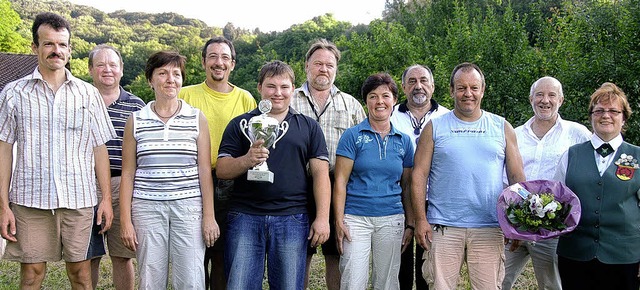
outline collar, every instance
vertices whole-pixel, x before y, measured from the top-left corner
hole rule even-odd
[[[368,117],[358,125],[358,131],[360,132],[364,131],[368,131],[375,134],[376,133],[378,133],[374,130],[373,130],[369,122],[369,118]],[[391,126],[390,131],[388,135],[401,135],[402,133],[394,127],[392,123],[391,122]]]
[[[218,96],[216,95],[225,96],[232,94],[233,92],[236,88],[237,87],[230,82],[227,82],[227,84],[233,89],[227,93],[217,91],[211,88],[206,84],[206,80],[200,84],[205,92],[206,92],[211,95]]]
[[[535,135],[531,126],[532,126],[533,122],[534,122],[535,116],[533,116],[523,125],[524,129],[534,135]],[[562,118],[561,117],[559,113],[556,120],[556,123],[550,128],[549,133],[557,128],[562,128],[564,123]]]
[[[602,144],[607,143],[609,143],[612,148],[613,148],[615,152],[620,147],[623,142],[623,139],[621,134],[620,134],[608,142],[605,142],[599,137],[598,138],[597,134],[593,133],[590,140],[592,145],[594,149],[599,148]]]
[[[162,122],[158,116],[153,112],[152,107],[156,101],[154,100],[147,103],[146,107],[149,109],[145,110],[139,110],[140,114],[139,116],[144,119],[153,119]],[[180,111],[173,117],[175,118],[176,116],[183,115],[187,113],[187,110],[190,110],[190,106],[185,102],[181,99],[178,99],[178,102],[180,102]]]
[[[66,80],[62,83],[65,84],[69,82],[75,82],[79,81],[79,79],[73,76],[69,70],[65,68],[64,68]],[[32,79],[36,79],[44,81],[42,74],[38,71],[39,66],[36,66],[32,75],[31,74]]]
[[[398,110],[399,112],[406,113],[408,110],[407,104],[408,100],[404,99],[406,100],[400,104],[399,103]],[[431,113],[437,110],[438,110],[439,106],[437,102],[432,98],[430,100],[431,107],[428,113]]]
[[[286,120],[290,118],[290,117],[294,115],[298,115],[302,114],[293,108],[294,107],[289,106],[289,109],[286,116],[284,120]],[[247,113],[252,116],[257,116],[262,115],[262,112],[258,109],[260,108],[256,108],[251,111]]]
[[[119,86],[119,92],[120,92],[118,97],[114,102],[110,104],[106,104],[108,107],[113,105],[119,102],[127,101],[131,99],[132,94],[124,89],[122,86]]]

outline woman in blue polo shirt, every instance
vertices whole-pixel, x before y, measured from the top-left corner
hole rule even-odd
[[[413,221],[407,182],[413,162],[413,145],[409,137],[392,127],[390,117],[398,98],[398,89],[391,76],[385,73],[379,73],[367,77],[360,91],[368,110],[368,118],[359,124],[346,130],[338,143],[333,201],[335,209],[336,233],[340,257],[341,289],[366,289],[369,276],[369,258],[372,253],[372,288],[377,289],[399,289],[398,276],[402,246],[413,234],[410,230],[404,235],[405,213],[408,220]]]

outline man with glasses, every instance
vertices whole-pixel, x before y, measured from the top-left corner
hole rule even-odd
[[[206,116],[209,127],[211,143],[211,163],[215,189],[214,194],[214,204],[216,220],[219,224],[221,233],[220,237],[212,247],[207,248],[205,255],[205,286],[208,290],[210,286],[214,289],[226,289],[226,281],[224,273],[224,245],[228,207],[228,203],[233,182],[229,180],[222,180],[217,178],[215,172],[218,151],[223,132],[232,118],[256,108],[256,102],[251,93],[234,85],[229,82],[229,76],[235,67],[236,61],[236,53],[233,43],[224,37],[214,37],[207,41],[202,50],[202,65],[207,76],[203,83],[182,88],[178,96],[189,104],[201,110]],[[212,267],[209,271],[209,263],[212,263]]]
[[[426,66],[415,64],[406,68],[402,75],[402,89],[406,98],[404,102],[395,106],[394,111],[391,117],[391,122],[393,126],[402,132],[410,136],[414,144],[414,150],[420,135],[427,122],[431,119],[442,115],[450,111],[450,110],[438,104],[432,97],[434,90],[434,82],[431,70]],[[401,259],[401,266],[399,275],[400,285],[401,289],[412,289],[414,277],[414,265],[416,274],[415,276],[416,290],[422,290],[429,289],[421,274],[422,258],[424,251],[420,246],[416,247],[415,265],[413,251],[414,244],[412,239],[410,244],[403,245],[403,253]],[[406,221],[405,234],[413,235],[413,231],[414,221]]]

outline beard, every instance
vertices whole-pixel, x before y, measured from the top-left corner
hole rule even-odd
[[[412,98],[413,102],[418,105],[422,105],[427,99],[426,95],[422,94],[418,94],[420,95],[413,95]]]
[[[211,79],[215,81],[223,81],[224,79],[224,75],[222,76],[214,75],[216,74],[211,74]]]
[[[312,85],[313,87],[314,88],[318,90],[325,90],[330,88],[332,84],[331,80],[327,77],[325,76],[321,76],[313,79]]]

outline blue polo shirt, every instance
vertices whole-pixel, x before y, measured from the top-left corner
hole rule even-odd
[[[316,158],[328,161],[328,152],[323,133],[318,123],[314,120],[290,108],[284,121],[288,122],[289,129],[274,147],[269,147],[268,169],[274,173],[274,183],[248,181],[245,173],[234,179],[234,184],[229,205],[231,210],[254,215],[287,215],[307,213],[308,198],[307,191],[307,164],[310,159]],[[243,134],[239,125],[242,119],[248,120],[262,113],[257,109],[232,119],[223,133],[218,158],[231,156],[235,158],[245,155],[250,147],[250,142]]]
[[[402,190],[400,183],[403,169],[413,167],[414,151],[412,142],[409,136],[401,132],[392,126],[389,134],[383,138],[372,129],[368,118],[359,124],[346,130],[338,143],[337,154],[355,161],[347,184],[346,195],[345,213],[360,216],[384,216],[404,213],[401,195]]]

